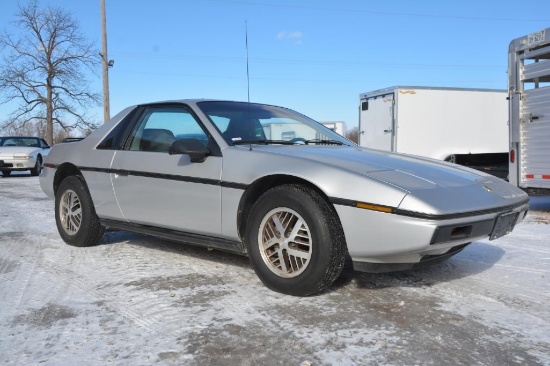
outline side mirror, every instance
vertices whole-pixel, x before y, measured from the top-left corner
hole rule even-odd
[[[205,161],[207,156],[211,153],[209,150],[200,140],[193,138],[189,139],[182,139],[174,141],[171,145],[169,151],[169,155],[179,155],[186,154],[190,156],[191,162],[196,163],[201,163]]]

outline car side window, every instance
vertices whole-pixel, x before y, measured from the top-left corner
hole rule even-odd
[[[144,112],[132,132],[130,140],[129,151],[168,152],[171,145],[174,141],[181,139],[188,139],[192,138],[197,139],[203,143],[205,147],[208,146],[208,137],[198,122],[190,112],[184,108],[172,107],[149,107]]]

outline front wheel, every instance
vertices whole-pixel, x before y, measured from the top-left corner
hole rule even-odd
[[[7,170],[3,170],[2,173],[3,176],[8,177],[11,175],[11,171]]]
[[[80,247],[92,246],[98,243],[104,233],[104,228],[96,214],[90,194],[82,178],[75,176],[69,176],[62,181],[56,192],[55,207],[55,215],[57,227],[61,237],[67,244]]]
[[[342,271],[347,250],[343,233],[340,223],[329,204],[315,191],[299,185],[284,185],[273,188],[262,195],[254,205],[251,211],[245,240],[251,263],[260,280],[268,287],[276,291],[290,295],[303,296],[313,295],[324,291],[332,284]]]
[[[40,173],[42,169],[42,160],[41,156],[38,156],[36,162],[35,167],[31,169],[31,175],[34,176],[38,176]]]

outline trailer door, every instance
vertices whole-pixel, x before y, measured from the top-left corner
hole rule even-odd
[[[515,164],[511,164],[510,176],[510,181],[521,187],[544,188],[550,188],[550,49],[550,41],[544,37],[546,32],[542,31],[528,36],[522,49],[511,50],[510,60],[512,65],[510,85],[511,99],[510,119],[511,125],[511,148],[516,151]],[[514,178],[513,173],[517,174],[517,182]],[[534,44],[528,44],[534,39]]]
[[[361,99],[360,107],[359,142],[360,146],[376,149],[390,151],[394,150],[394,97],[394,93],[380,95]]]

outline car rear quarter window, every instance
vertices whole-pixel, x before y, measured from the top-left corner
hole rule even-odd
[[[135,118],[138,109],[136,108],[127,115],[116,127],[111,130],[108,134],[97,147],[97,149],[106,150],[118,150],[122,148],[127,138],[130,131],[131,126]]]

